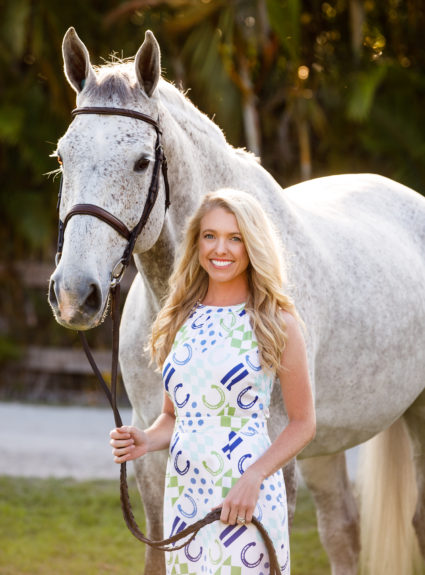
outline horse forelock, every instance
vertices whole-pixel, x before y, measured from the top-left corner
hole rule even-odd
[[[124,105],[134,101],[140,94],[132,62],[120,62],[112,62],[95,68],[95,76],[93,80],[87,84],[84,88],[85,95],[90,99],[103,101],[113,100],[120,104]]]

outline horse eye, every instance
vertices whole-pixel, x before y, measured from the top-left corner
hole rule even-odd
[[[146,170],[150,163],[150,160],[147,158],[143,157],[138,160],[137,160],[135,164],[134,169],[137,172],[142,172]]]

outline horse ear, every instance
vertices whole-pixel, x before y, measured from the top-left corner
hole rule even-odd
[[[64,69],[67,80],[77,93],[81,92],[88,78],[94,74],[90,61],[89,53],[86,47],[77,34],[74,28],[70,27],[67,31],[64,37],[62,47],[64,63]]]
[[[146,93],[148,97],[151,97],[158,83],[161,74],[160,51],[159,45],[153,33],[148,29],[145,34],[145,38],[135,57],[135,68],[137,77],[141,88]]]

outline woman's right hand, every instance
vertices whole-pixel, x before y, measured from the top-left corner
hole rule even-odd
[[[145,432],[133,426],[121,426],[123,427],[113,429],[110,433],[110,444],[113,448],[112,451],[115,463],[120,464],[128,461],[133,460],[146,454],[148,450],[148,437]]]

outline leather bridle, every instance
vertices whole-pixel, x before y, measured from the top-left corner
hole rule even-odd
[[[92,204],[74,204],[66,215],[63,221],[59,219],[56,265],[59,263],[62,253],[66,225],[74,215],[88,215],[98,218],[109,225],[128,241],[122,256],[111,272],[109,295],[111,305],[112,327],[112,359],[110,388],[105,381],[94,359],[84,333],[80,331],[78,333],[88,360],[110,404],[114,415],[115,425],[120,428],[123,424],[117,405],[116,396],[118,371],[120,308],[120,283],[124,273],[130,262],[136,240],[146,224],[157,199],[159,187],[159,172],[161,168],[165,186],[165,211],[170,205],[170,193],[167,172],[167,164],[161,143],[161,131],[157,122],[152,118],[138,111],[110,107],[83,107],[72,110],[72,116],[83,114],[118,115],[140,120],[152,125],[156,129],[155,161],[147,198],[139,221],[131,230],[118,218],[103,208]],[[159,541],[152,541],[145,536],[138,526],[133,514],[130,502],[128,489],[126,463],[120,464],[120,497],[123,516],[128,528],[137,539],[154,548],[164,551],[175,551],[189,544],[202,527],[220,519],[221,508],[215,509],[201,519],[170,537]],[[281,572],[273,544],[266,530],[257,518],[253,516],[252,523],[259,529],[269,553],[270,575],[280,575]],[[61,177],[57,208],[59,213],[60,207],[63,181]],[[184,540],[179,545],[175,543]]]
[[[59,220],[59,225],[56,261],[57,266],[62,253],[65,229],[72,216],[79,215],[88,215],[93,216],[105,222],[128,241],[122,257],[113,268],[111,276],[111,282],[115,283],[119,282],[127,266],[129,265],[137,238],[146,224],[157,199],[159,188],[159,173],[161,168],[165,186],[165,211],[170,205],[170,195],[167,171],[167,163],[161,143],[161,131],[157,122],[153,118],[137,111],[119,108],[99,107],[83,107],[72,110],[72,116],[85,114],[108,115],[115,115],[124,116],[143,121],[153,126],[156,130],[155,159],[151,180],[146,201],[139,221],[131,230],[118,218],[103,208],[92,204],[75,204],[69,211],[63,221]],[[62,190],[62,178],[61,180],[58,201],[58,210],[60,206]]]

